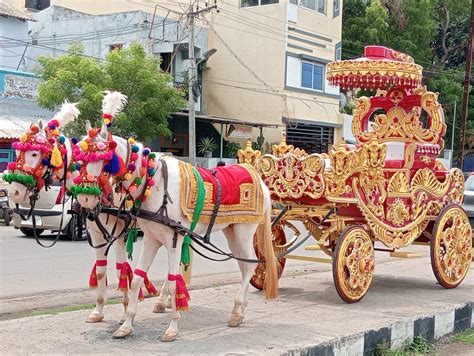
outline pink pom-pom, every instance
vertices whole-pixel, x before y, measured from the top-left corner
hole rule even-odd
[[[45,139],[43,137],[39,136],[37,137],[36,138],[36,142],[41,143],[45,143]]]
[[[87,180],[91,182],[93,182],[95,179],[94,175],[90,173],[88,173],[87,176]]]
[[[138,154],[136,153],[132,153],[131,156],[131,160],[136,161],[138,158]]]
[[[80,184],[82,182],[82,178],[80,175],[73,178],[73,183],[76,184]]]
[[[7,167],[9,171],[10,170],[11,171],[16,169],[17,163],[15,162],[9,162]]]
[[[134,193],[136,191],[137,187],[134,185],[133,185],[129,187],[129,191],[130,193]]]
[[[154,161],[151,161],[148,163],[148,167],[151,168],[156,168],[156,163]]]
[[[55,119],[51,120],[50,123],[52,123],[54,126],[59,127],[60,125],[59,121]]]
[[[100,143],[96,143],[98,144],[96,145],[99,150],[104,150],[106,148],[106,144],[102,142],[98,142]]]
[[[145,167],[147,166],[147,160],[143,158],[142,157],[141,164],[144,168]]]
[[[54,144],[55,143],[55,139],[51,137],[51,138],[48,139],[48,140],[50,144]]]
[[[147,184],[148,184],[149,187],[151,187],[155,185],[155,181],[153,179],[149,179]]]

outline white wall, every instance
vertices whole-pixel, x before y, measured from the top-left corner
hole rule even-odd
[[[26,40],[28,36],[28,23],[14,18],[0,16],[0,36],[2,36],[2,42],[8,42],[8,45],[4,46],[0,46],[0,67],[11,70],[15,70],[19,63],[26,45],[17,42],[16,46],[14,41],[8,40],[8,38],[21,39]],[[26,57],[20,65],[19,70],[25,70],[27,67]]]

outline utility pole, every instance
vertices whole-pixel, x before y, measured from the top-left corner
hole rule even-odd
[[[454,108],[452,125],[452,129],[451,148],[451,168],[453,167],[454,157],[454,142],[456,123],[456,115],[457,105],[457,101],[455,101],[454,104]]]
[[[463,104],[461,113],[460,136],[460,150],[458,160],[458,166],[462,171],[463,165],[465,138],[465,129],[467,120],[468,108],[469,92],[471,72],[472,54],[473,41],[474,23],[474,1],[471,4],[471,10],[470,27],[468,43],[466,64],[465,73],[464,87],[463,100]]]
[[[195,105],[194,88],[197,77],[196,66],[196,61],[194,51],[194,28],[195,18],[201,14],[209,12],[217,7],[216,3],[212,6],[201,9],[197,8],[194,12],[194,4],[191,4],[188,14],[189,38],[188,44],[189,48],[188,86],[188,95],[189,117],[189,163],[194,166],[196,165],[196,142],[195,119]]]

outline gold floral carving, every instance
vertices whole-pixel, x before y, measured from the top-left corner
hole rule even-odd
[[[425,165],[429,165],[431,162],[431,158],[427,155],[426,154],[422,156],[421,155],[420,159]]]
[[[352,188],[346,183],[346,179],[361,169],[363,164],[361,155],[357,152],[361,151],[347,150],[347,144],[342,140],[337,146],[336,144],[329,153],[330,165],[330,171],[325,174],[327,185],[327,195],[331,198],[337,198],[343,195],[352,194]]]
[[[410,197],[411,193],[409,184],[407,176],[407,173],[403,172],[396,172],[391,178],[388,185],[388,197]]]
[[[394,226],[403,226],[410,217],[409,209],[408,208],[402,200],[398,198],[391,204],[388,210],[388,215],[387,217],[388,221],[392,222]]]
[[[283,134],[281,140],[278,145],[273,145],[272,148],[272,152],[274,156],[279,158],[290,152],[295,156],[307,156],[307,154],[304,150],[297,148],[295,149],[293,145],[287,145],[285,136]]]
[[[245,150],[239,149],[238,152],[238,157],[239,163],[244,163],[249,164],[253,166],[256,166],[256,162],[261,155],[261,152],[258,150],[253,150],[252,145],[252,141],[248,139]]]
[[[409,112],[398,106],[393,107],[385,114],[380,114],[375,116],[375,121],[370,130],[364,131],[362,124],[365,117],[371,110],[371,100],[365,96],[358,99],[354,111],[352,126],[353,133],[359,142],[365,142],[375,138],[380,142],[400,141],[405,142],[430,143],[440,145],[441,150],[444,146],[444,142],[442,138],[446,130],[442,108],[437,99],[438,95],[432,92],[424,92],[421,97],[421,109],[425,110],[430,117],[430,127],[424,128],[420,119],[421,111],[419,107]],[[394,91],[390,94],[390,98],[395,105],[401,100],[400,96],[402,92]]]
[[[325,190],[325,183],[323,174],[325,163],[324,159],[318,154],[312,154],[303,156],[289,152],[280,158],[273,155],[265,155],[260,158],[257,169],[265,183],[270,189],[271,193],[281,198],[287,198],[296,199],[305,196],[315,199],[320,198],[323,194]]]

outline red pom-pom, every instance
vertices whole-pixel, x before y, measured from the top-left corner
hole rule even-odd
[[[51,120],[50,123],[51,123],[57,127],[61,126],[60,125],[59,121],[55,119]]]
[[[103,113],[102,116],[104,119],[112,119],[113,117],[111,114]]]
[[[117,147],[117,143],[114,141],[110,141],[109,144],[109,148],[111,149],[115,149]]]
[[[48,139],[49,143],[53,145],[55,143],[55,139],[51,137]]]
[[[39,127],[36,125],[32,125],[30,129],[32,133],[33,132],[34,133],[38,133],[39,131]]]
[[[8,164],[8,168],[7,166],[8,170],[10,170],[11,171],[16,169],[17,163],[15,162],[9,162]]]
[[[93,138],[94,137],[96,136],[97,132],[93,129],[89,130],[88,133],[89,137]]]

